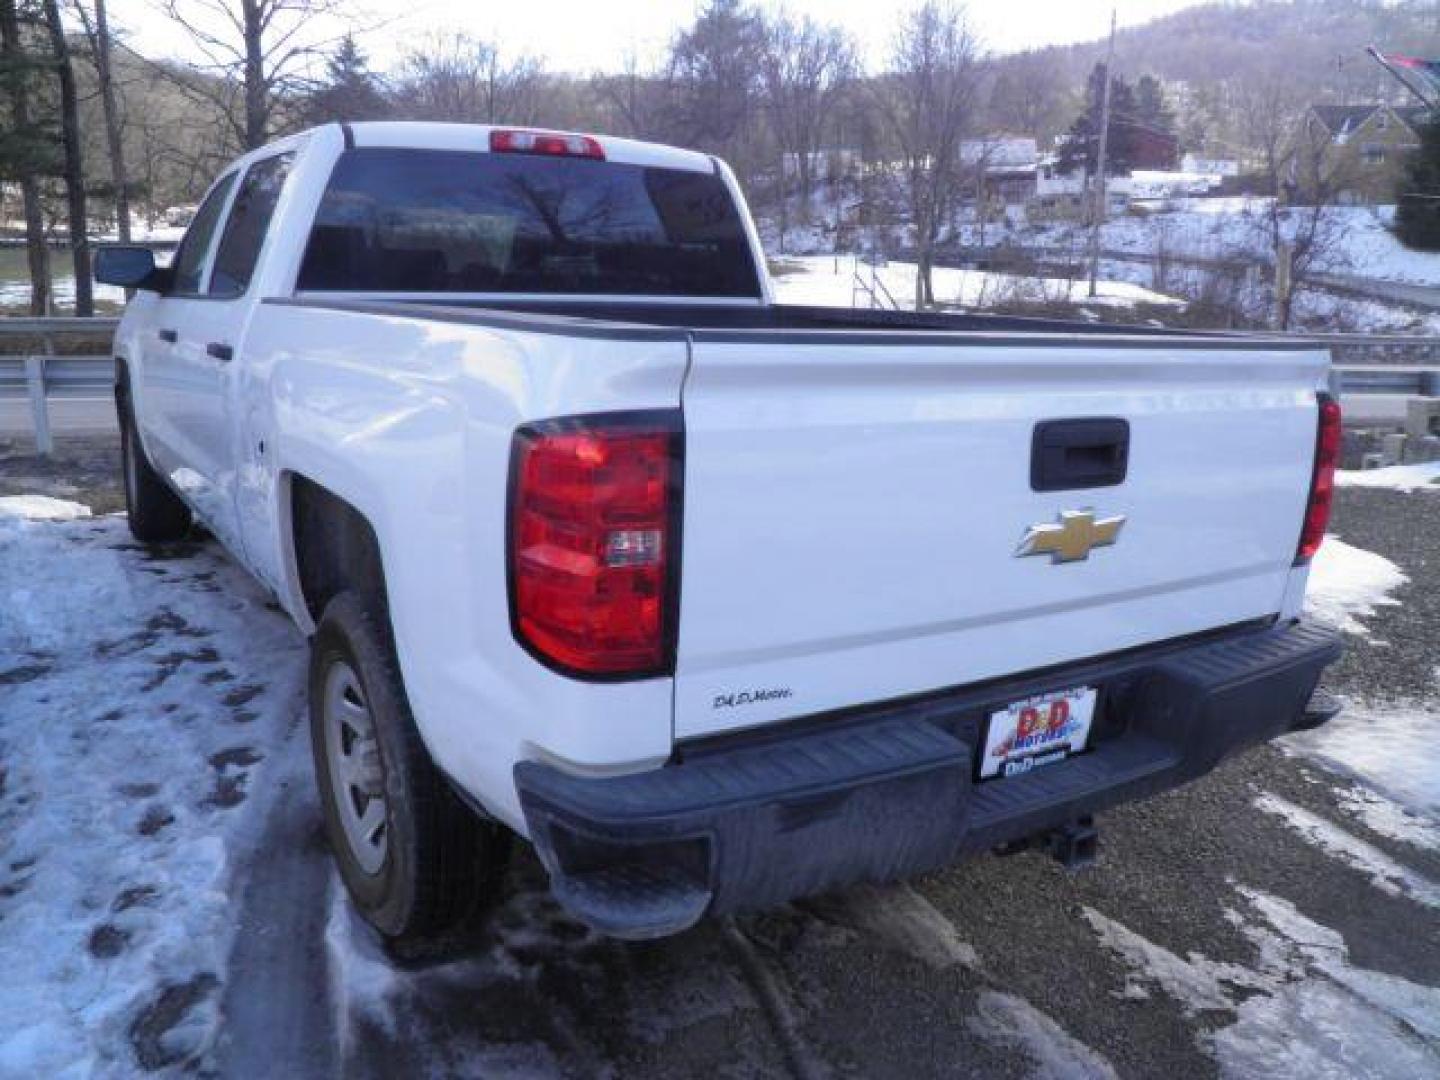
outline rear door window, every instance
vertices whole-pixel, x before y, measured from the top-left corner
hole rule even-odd
[[[278,201],[293,160],[293,151],[254,162],[247,171],[230,211],[216,256],[208,291],[213,296],[238,296],[243,294],[248,288]]]
[[[758,298],[760,290],[745,229],[728,189],[718,174],[563,157],[458,151],[364,148],[347,151],[338,161],[319,209],[297,283],[300,290],[503,293],[729,297]]]
[[[181,242],[174,259],[175,270],[171,292],[182,295],[192,295],[199,292],[213,238],[227,199],[236,179],[236,174],[232,172],[221,178],[214,186],[197,211]]]

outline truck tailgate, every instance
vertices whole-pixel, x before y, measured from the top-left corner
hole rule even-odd
[[[1323,352],[1252,343],[1153,338],[969,338],[940,334],[764,334],[699,330],[683,395],[686,435],[684,537],[675,695],[675,736],[699,736],[1032,670],[1266,616],[1279,610],[1296,549],[1312,468],[1317,419],[1316,391],[1324,387],[1328,361]],[[1045,491],[1032,489],[1032,444],[1039,422],[1085,418],[1128,422],[1128,470],[1119,485]],[[1018,555],[1026,532],[1077,510],[1125,520],[1115,541],[1070,562],[1051,554]]]

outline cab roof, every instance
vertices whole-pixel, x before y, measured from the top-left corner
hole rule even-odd
[[[583,135],[599,143],[607,161],[696,172],[713,172],[717,166],[713,158],[700,152],[630,139],[516,125],[489,125],[437,122],[399,121],[368,121],[347,124],[354,146],[364,148],[373,147],[490,152],[490,132],[497,130],[564,136]]]

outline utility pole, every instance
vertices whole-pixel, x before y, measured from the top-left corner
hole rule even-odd
[[[1095,195],[1091,224],[1088,297],[1093,298],[1097,297],[1097,283],[1101,244],[1100,230],[1106,216],[1107,206],[1107,190],[1106,186],[1108,139],[1110,123],[1111,88],[1114,77],[1113,68],[1116,25],[1116,10],[1112,8],[1111,25],[1105,65],[1099,140],[1096,171]]]

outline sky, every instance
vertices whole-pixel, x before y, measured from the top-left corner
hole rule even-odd
[[[392,67],[404,50],[431,33],[461,30],[500,44],[505,53],[541,56],[549,69],[582,73],[619,68],[628,53],[644,61],[659,56],[675,32],[694,18],[698,0],[526,0],[495,3],[478,0],[354,0],[354,27],[367,31],[357,35],[376,70]],[[973,28],[989,51],[1012,52],[1038,46],[1101,39],[1107,31],[1112,0],[970,0],[967,10]],[[868,63],[877,66],[886,54],[899,14],[911,5],[899,0],[783,0],[788,10],[845,27],[857,40]],[[159,10],[158,0],[111,0],[112,20],[131,31],[130,44],[144,54],[187,58],[187,40]],[[1118,0],[1114,5],[1121,26],[1134,25],[1196,4],[1199,0]],[[760,0],[759,6],[772,11],[781,6],[781,0]],[[338,35],[346,25],[338,22],[324,33]]]

